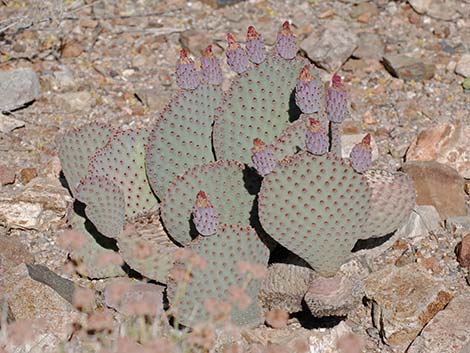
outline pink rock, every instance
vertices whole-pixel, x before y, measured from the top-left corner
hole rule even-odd
[[[470,145],[468,141],[470,141],[470,126],[465,126],[460,123],[454,124],[445,123],[430,128],[420,133],[416,139],[412,143],[406,155],[406,160],[417,160],[424,161],[435,160],[439,162],[450,166],[457,170],[464,178],[470,178]]]
[[[2,186],[14,183],[15,179],[15,172],[12,168],[5,165],[0,165],[0,185]]]

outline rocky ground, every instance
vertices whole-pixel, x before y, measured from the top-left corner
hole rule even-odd
[[[281,22],[289,20],[297,37],[301,53],[319,67],[325,80],[337,73],[345,78],[351,99],[351,116],[344,126],[346,149],[368,132],[372,135],[375,148],[375,165],[391,170],[402,168],[414,178],[418,192],[417,205],[408,224],[384,243],[369,250],[356,250],[353,262],[344,270],[364,273],[365,301],[334,328],[318,323],[313,327],[302,327],[302,319],[291,318],[287,329],[260,328],[245,334],[244,340],[261,343],[284,343],[300,337],[309,337],[310,352],[470,352],[470,280],[466,277],[470,262],[470,220],[468,209],[470,194],[470,0],[402,1],[374,0],[296,1],[252,0],[217,8],[217,1],[151,0],[69,1],[49,0],[44,4],[34,1],[1,0],[0,6],[0,126],[0,290],[10,294],[10,310],[16,319],[46,318],[56,336],[43,336],[51,352],[58,348],[57,341],[66,338],[67,327],[81,316],[56,292],[32,279],[22,262],[40,264],[87,287],[100,288],[100,281],[89,281],[67,271],[67,253],[57,245],[57,238],[64,226],[64,215],[72,199],[59,180],[61,168],[57,155],[60,138],[67,129],[95,120],[121,127],[150,126],[175,91],[174,66],[180,47],[188,48],[192,56],[199,56],[202,49],[212,42],[216,54],[222,54],[226,45],[225,34],[230,31],[242,39],[248,26],[253,24],[264,37],[267,45],[273,44]],[[359,338],[354,351],[340,346],[336,341],[348,332]],[[40,352],[46,349],[38,342],[32,346],[4,346],[8,352]],[[234,75],[224,66],[225,78]]]

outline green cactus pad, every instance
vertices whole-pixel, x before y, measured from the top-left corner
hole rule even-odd
[[[115,251],[103,247],[99,242],[103,242],[110,241],[97,234],[93,234],[96,232],[91,224],[87,224],[86,218],[82,217],[75,213],[73,213],[68,220],[68,223],[74,231],[78,232],[84,235],[86,239],[86,243],[80,247],[80,250],[73,250],[70,254],[70,258],[77,264],[76,271],[83,276],[94,279],[98,279],[122,276],[126,274],[120,265],[109,263],[105,265],[100,264],[100,259],[106,257],[115,253]]]
[[[223,106],[224,110],[216,120],[214,127],[213,138],[214,147],[217,159],[237,160],[249,164],[251,160],[251,148],[254,138],[259,138],[267,144],[272,143],[275,137],[281,134],[291,120],[297,118],[299,111],[292,99],[292,94],[296,84],[297,77],[304,63],[301,59],[296,59],[288,61],[277,57],[270,56],[266,61],[240,75],[233,83],[224,100]]]
[[[339,267],[347,260],[356,241],[363,236],[364,226],[369,215],[369,205],[371,194],[366,180],[342,160],[330,154],[319,157],[314,156],[307,152],[300,152],[294,156],[281,161],[275,171],[264,178],[259,196],[259,215],[262,226],[276,241],[305,260],[319,273],[324,276],[333,276]]]
[[[366,230],[366,235],[371,236],[378,237],[386,235],[394,231],[407,221],[413,208],[415,205],[416,193],[412,179],[407,174],[399,172],[393,173],[383,170],[370,170],[364,173],[372,192],[371,205],[371,211]]]
[[[218,233],[210,237],[198,238],[186,248],[207,261],[206,266],[192,267],[190,280],[184,283],[174,277],[174,271],[171,272],[168,288],[168,298],[175,311],[178,321],[188,327],[208,320],[209,316],[204,303],[208,298],[230,303],[228,292],[232,287],[243,287],[248,280],[247,275],[241,273],[237,270],[239,262],[247,262],[260,266],[267,267],[269,251],[257,235],[253,228],[239,224],[233,225],[221,224]],[[260,279],[252,279],[245,291],[251,299],[251,303],[247,309],[241,310],[236,304],[232,304],[231,316],[232,322],[240,326],[253,326],[262,323],[263,319],[258,306],[258,296],[260,285]],[[181,260],[175,263],[175,269],[184,270],[188,268],[187,260]],[[179,300],[178,293],[182,294]]]
[[[306,134],[306,118],[302,117],[294,122],[289,124],[281,134],[276,138],[272,144],[274,148],[274,153],[277,160],[281,160],[285,158],[293,155],[301,150],[305,150]]]
[[[101,176],[89,176],[81,181],[77,189],[76,199],[86,204],[85,213],[87,217],[95,226],[99,232],[108,237],[114,237],[121,233],[123,229],[125,221],[125,201],[123,193],[120,188],[106,178]]]
[[[175,99],[165,109],[150,134],[147,149],[147,171],[150,183],[154,191],[161,200],[174,176],[182,174],[185,170],[197,164],[210,162],[214,160],[211,141],[212,127],[216,110],[221,105],[223,92],[220,86],[215,85],[203,84],[196,89],[180,91]]]
[[[219,161],[195,166],[180,176],[176,177],[169,187],[162,202],[162,216],[163,222],[171,237],[181,244],[188,244],[197,234],[192,227],[191,216],[197,193],[202,190],[207,194],[215,210],[219,215],[219,222],[234,224],[239,222],[248,226],[254,197],[250,195],[244,185],[244,167],[241,163],[234,161]]]
[[[90,164],[90,175],[102,176],[107,178],[120,188],[124,194],[125,204],[125,214],[128,218],[136,215],[155,206],[158,202],[149,185],[145,169],[145,146],[148,136],[148,132],[142,129],[140,130],[127,130],[118,132],[105,147],[97,151]]]
[[[132,269],[151,279],[155,280],[161,283],[166,283],[168,274],[173,264],[173,252],[178,248],[168,237],[160,221],[158,212],[149,212],[147,215],[137,218],[133,223],[126,226],[124,230],[117,238],[120,251],[123,258]]]
[[[62,139],[58,153],[62,168],[72,194],[76,194],[76,189],[81,179],[87,175],[89,163],[92,157],[98,149],[106,145],[106,144],[116,132],[110,125],[94,122],[71,130],[66,133]]]

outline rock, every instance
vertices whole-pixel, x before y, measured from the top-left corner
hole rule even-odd
[[[455,68],[455,72],[460,75],[466,78],[470,78],[470,54],[464,54],[460,59],[457,64]]]
[[[434,18],[448,21],[454,19],[458,17],[458,13],[457,11],[458,7],[458,3],[454,0],[408,0],[409,3],[416,12],[423,15],[427,15]]]
[[[36,168],[22,168],[20,172],[20,179],[23,184],[27,184],[32,180],[38,176],[38,172],[37,172]]]
[[[349,158],[349,155],[353,147],[357,144],[361,142],[365,135],[366,134],[353,134],[351,135],[342,135],[342,157],[345,158]],[[372,136],[371,136],[372,158],[373,161],[377,159],[379,155],[378,147],[374,137]]]
[[[28,264],[34,262],[34,257],[21,242],[17,237],[0,234],[0,276],[5,273],[10,269],[19,265],[23,263]]]
[[[6,165],[0,165],[0,185],[3,186],[7,185],[12,184],[15,182],[15,178],[16,176],[15,171],[13,168]]]
[[[195,56],[199,58],[202,50],[204,50],[207,46],[213,42],[213,37],[206,31],[192,30],[181,33],[180,38],[181,45],[186,48]]]
[[[454,125],[449,123],[444,123],[430,128],[421,132],[411,144],[407,152],[406,159],[408,161],[416,160],[421,161],[428,161],[433,160],[448,165],[456,170],[465,178],[470,178],[470,144],[467,143],[470,141],[470,126],[460,123]]]
[[[364,344],[364,339],[353,332],[349,326],[343,321],[342,322],[330,330],[327,330],[326,334],[319,337],[314,335],[309,337],[309,348],[308,352],[335,353],[358,353],[363,352]]]
[[[440,311],[428,324],[414,341],[408,349],[406,353],[452,353],[456,352],[461,353],[470,353],[470,292],[467,291],[453,299],[444,310]]]
[[[76,40],[72,40],[64,43],[61,48],[61,54],[62,58],[75,58],[79,56],[83,53],[84,49],[83,45],[78,41]]]
[[[26,124],[22,121],[6,115],[0,115],[0,132],[6,134],[18,128],[26,126],[24,125]]]
[[[364,33],[359,34],[358,47],[353,51],[353,56],[360,59],[372,59],[381,60],[384,54],[384,45],[383,41],[380,36],[375,33],[364,32]]]
[[[426,270],[416,263],[413,263],[402,267],[397,267],[393,265],[389,265],[377,272],[372,273],[364,282],[366,296],[372,305],[372,312],[373,324],[380,332],[385,343],[392,346],[397,351],[404,352],[408,346],[435,315],[446,306],[453,296],[446,288],[444,283],[431,276]]]
[[[438,212],[442,220],[455,216],[465,216],[467,213],[465,201],[464,186],[463,178],[452,168],[443,164],[433,161],[413,161],[404,163],[402,170],[410,175],[414,182],[417,193],[416,203],[419,205],[433,205]]]
[[[59,337],[53,333],[47,332],[44,333],[39,329],[34,337],[32,341],[26,342],[22,344],[16,344],[12,342],[8,342],[5,347],[6,352],[23,353],[56,353],[60,351],[62,342]],[[0,350],[2,353],[4,352]]]
[[[232,5],[242,1],[243,0],[201,0],[202,2],[207,4],[215,8],[225,6]]]
[[[21,68],[19,69],[4,71],[0,71],[0,93],[0,111],[11,111],[20,108],[36,99],[40,94],[40,88],[38,76],[36,74],[31,68]]]
[[[259,297],[262,308],[267,311],[274,309],[281,309],[291,313],[297,312],[302,310],[302,300],[309,287],[310,282],[315,271],[307,267],[289,263],[273,263],[268,269],[268,273],[262,282]]]
[[[398,54],[393,55],[387,55],[383,57],[383,62],[385,67],[390,74],[395,77],[405,80],[413,80],[418,81],[427,80],[431,79],[434,75],[436,69],[434,64],[425,59],[421,58]]]
[[[470,231],[470,216],[459,216],[455,217],[452,217],[445,220],[445,225],[447,230],[448,229],[453,234],[458,236]]]
[[[49,88],[57,92],[64,92],[69,91],[75,88],[77,84],[74,77],[72,70],[68,67],[64,65],[60,65],[58,68],[53,71],[51,75],[47,76],[47,79],[49,84]],[[45,81],[46,77],[43,77],[41,79]]]
[[[354,6],[350,14],[351,18],[356,19],[357,19],[364,15],[364,14],[368,14],[370,16],[377,16],[379,12],[376,4],[371,2],[364,2]]]
[[[329,26],[323,30],[320,38],[317,38],[317,34],[313,33],[303,40],[300,45],[301,49],[305,51],[308,57],[319,66],[330,72],[336,72],[351,55],[357,47],[358,39],[357,35],[350,28],[345,22],[337,20],[328,21]]]
[[[411,239],[419,236],[423,236],[428,234],[431,232],[435,232],[441,229],[441,223],[440,216],[435,207],[431,205],[421,205],[414,208],[407,223],[400,228],[396,231],[395,236],[399,238]]]
[[[363,294],[363,288],[361,280],[356,277],[349,277],[342,274],[338,274],[329,278],[317,276],[311,281],[309,289],[305,295],[304,300],[311,312],[313,316],[317,317],[336,316],[345,316],[355,307],[360,304]]]
[[[461,267],[465,268],[470,269],[470,234],[465,236],[462,240],[456,247],[455,252],[457,257],[457,261],[458,261]]]
[[[90,110],[94,102],[94,100],[90,93],[86,91],[81,91],[79,92],[72,92],[57,94],[54,99],[55,104],[69,112],[76,112]]]
[[[73,322],[79,321],[82,315],[76,311],[73,307],[51,288],[32,279],[29,275],[26,265],[22,264],[8,271],[8,273],[0,278],[0,288],[3,292],[7,300],[15,320],[41,320],[47,330],[53,333],[62,339],[66,339],[71,332]]]

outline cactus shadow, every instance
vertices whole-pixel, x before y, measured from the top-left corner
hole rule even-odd
[[[328,328],[330,329],[336,326],[346,319],[346,316],[329,316],[320,318],[313,316],[304,300],[302,300],[302,310],[298,312],[291,314],[291,317],[297,319],[302,327],[306,329],[312,330],[313,329]]]
[[[73,197],[73,195],[69,184],[66,178],[64,172],[63,174],[63,170],[61,170],[58,178],[61,185],[62,186],[68,190],[70,196]]]
[[[295,102],[295,89],[293,89],[290,94],[289,99],[289,107],[288,112],[289,118],[289,122],[293,122],[299,119],[300,115],[301,115],[301,111]]]
[[[366,239],[359,239],[356,243],[351,251],[352,253],[357,252],[361,250],[369,250],[378,247],[382,245],[389,240],[393,236],[395,232],[390,233],[380,237],[373,237]]]

